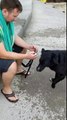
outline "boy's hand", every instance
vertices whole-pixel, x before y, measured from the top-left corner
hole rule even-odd
[[[38,51],[38,50],[36,46],[30,45],[29,48],[30,51],[34,51],[36,54]]]
[[[26,59],[32,59],[32,60],[36,59],[37,56],[35,52],[31,51],[33,52],[30,52],[26,53]]]

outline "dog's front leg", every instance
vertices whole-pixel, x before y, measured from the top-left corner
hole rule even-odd
[[[60,74],[56,73],[55,76],[56,77],[52,79],[52,83],[51,87],[54,88],[55,88],[55,85],[59,82],[65,78],[66,77],[62,74]]]
[[[49,79],[51,83],[52,81],[51,87],[54,88],[55,88],[55,86],[58,81],[58,74],[56,73],[54,78],[51,78]]]

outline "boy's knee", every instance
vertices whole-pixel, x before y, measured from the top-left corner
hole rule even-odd
[[[15,62],[13,62],[9,68],[8,70],[12,72],[12,74],[16,74],[17,70],[17,63]]]
[[[22,52],[24,55],[27,51],[27,49],[25,48],[23,48]]]

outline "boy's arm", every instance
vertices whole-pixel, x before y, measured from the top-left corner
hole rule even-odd
[[[4,47],[3,42],[0,42],[0,59],[11,59],[15,60],[24,59],[35,59],[36,58],[36,54],[30,52],[25,54],[18,53],[6,51]]]
[[[23,39],[18,36],[17,36],[15,40],[15,44],[23,48],[25,48],[31,51],[37,52],[38,50],[36,46],[29,44],[23,40]]]
[[[15,44],[23,48],[29,49],[30,45],[23,40],[23,39],[18,36],[16,36],[15,40]]]

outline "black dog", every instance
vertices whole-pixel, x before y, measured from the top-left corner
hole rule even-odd
[[[39,64],[36,69],[37,71],[41,72],[45,67],[49,67],[51,70],[55,71],[55,78],[50,79],[52,80],[52,86],[51,84],[52,88],[55,88],[56,83],[57,83],[65,78],[67,72],[65,71],[67,71],[66,68],[66,52],[67,54],[66,50],[46,50],[42,49],[41,54],[40,61],[39,59]]]

